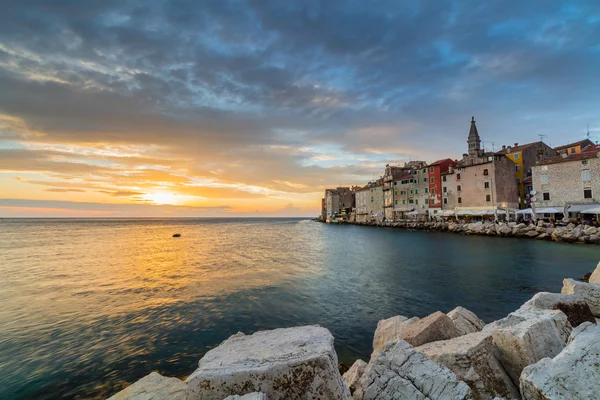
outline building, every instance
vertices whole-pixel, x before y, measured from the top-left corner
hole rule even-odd
[[[355,193],[350,187],[339,187],[335,189],[326,189],[325,192],[326,218],[341,217],[345,217],[349,216],[355,206]]]
[[[588,208],[600,207],[600,145],[589,146],[579,153],[568,154],[562,151],[560,156],[542,161],[532,168],[533,173],[532,180],[536,200],[535,205],[536,209],[545,208],[555,208],[563,213],[567,211],[570,218],[576,217],[578,213]]]
[[[356,220],[358,222],[367,222],[370,220],[371,208],[371,194],[370,189],[370,183],[365,186],[355,190],[355,198],[356,208],[355,206]]]
[[[569,155],[573,154],[577,154],[594,145],[592,141],[588,139],[585,139],[580,141],[560,146],[553,149],[559,154],[565,154]]]
[[[454,160],[447,158],[448,159],[439,160],[427,166],[428,170],[429,186],[428,191],[429,193],[428,206],[430,210],[434,210],[434,213],[438,213],[436,211],[442,210],[443,204],[443,181],[442,174],[446,175],[448,171],[455,168],[457,164]]]
[[[371,218],[378,221],[382,221],[384,217],[384,200],[383,183],[383,179],[380,179],[370,184],[369,188],[370,196],[370,206],[369,210]]]
[[[456,172],[455,168],[451,167],[447,171],[441,173],[442,185],[442,210],[454,210],[457,206],[457,199],[458,197],[456,179]]]
[[[505,155],[515,164],[515,169],[514,174],[517,185],[519,208],[523,209],[527,207],[529,202],[531,186],[527,185],[526,178],[531,176],[531,168],[539,162],[546,159],[557,156],[557,152],[549,146],[541,141],[520,145],[514,142],[514,146],[502,146],[502,149],[496,154]]]
[[[326,198],[322,198],[321,201],[321,211],[320,218],[322,221],[326,221],[327,217],[327,205]]]
[[[500,207],[516,208],[518,204],[517,186],[515,176],[515,164],[504,154],[486,152],[481,147],[481,141],[474,117],[472,117],[468,139],[468,153],[464,154],[462,160],[458,162],[454,179],[455,183],[456,205],[456,210],[494,210]],[[447,183],[445,191],[453,190]]]
[[[391,166],[387,164],[383,178],[384,211],[384,216],[386,220],[391,220],[395,217],[394,213],[395,195],[394,185],[398,180],[405,172],[405,168],[397,166]]]
[[[325,220],[336,217],[340,214],[339,201],[339,195],[336,189],[325,189],[326,211],[326,216]]]

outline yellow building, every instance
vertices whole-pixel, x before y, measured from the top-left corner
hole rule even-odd
[[[564,154],[568,155],[581,153],[584,150],[590,146],[592,146],[595,144],[591,140],[587,139],[565,145],[560,146],[553,149],[559,154]]]
[[[519,203],[521,209],[526,208],[527,202],[527,194],[525,183],[525,179],[531,176],[531,169],[537,162],[557,155],[556,151],[541,141],[522,145],[515,143],[514,146],[502,146],[502,150],[496,153],[506,155],[515,165],[515,177],[518,193]]]

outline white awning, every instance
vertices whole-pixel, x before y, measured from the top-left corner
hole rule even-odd
[[[582,211],[582,213],[589,214],[600,214],[600,207],[595,208],[589,209]]]
[[[536,214],[558,214],[563,212],[553,208],[540,208],[542,209],[537,209],[535,210]]]
[[[456,215],[473,215],[473,212],[469,210],[460,210],[456,212]]]
[[[419,212],[415,210],[415,211],[408,212],[407,215],[418,215],[419,213]]]
[[[444,211],[440,214],[438,215],[449,216],[455,215],[455,211],[453,210],[446,210]]]
[[[533,213],[532,209],[529,208],[529,209],[518,210],[516,213],[516,214],[525,215],[532,215]]]
[[[596,203],[589,203],[591,204],[574,205],[570,206],[568,210],[569,213],[582,212],[591,209],[600,207],[600,204]]]

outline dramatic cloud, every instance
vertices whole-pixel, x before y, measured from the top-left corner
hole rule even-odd
[[[312,0],[288,2],[261,0],[185,1],[140,0],[83,2],[70,0],[7,1],[0,16],[0,198],[22,199],[21,207],[34,208],[27,200],[47,209],[56,209],[54,202],[68,200],[92,211],[108,211],[97,204],[111,203],[111,207],[139,207],[155,216],[171,204],[170,214],[240,215],[244,213],[317,214],[322,191],[326,186],[361,184],[380,175],[386,163],[396,164],[411,159],[458,158],[465,150],[470,117],[475,115],[486,148],[538,140],[541,133],[552,146],[583,138],[589,123],[593,140],[600,140],[600,98],[594,89],[600,86],[600,6],[597,1],[384,1]],[[1,215],[11,216],[6,205]]]

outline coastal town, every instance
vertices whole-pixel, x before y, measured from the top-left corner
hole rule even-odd
[[[583,222],[596,225],[600,207],[600,146],[588,138],[552,148],[542,141],[522,144],[503,145],[498,151],[488,151],[482,147],[482,141],[476,125],[475,117],[472,116],[467,140],[468,150],[460,159],[446,158],[432,162],[420,161],[409,161],[400,166],[387,165],[381,177],[362,186],[327,188],[322,199],[319,220],[332,223],[341,222],[383,224],[395,221],[499,220],[510,221]]]

